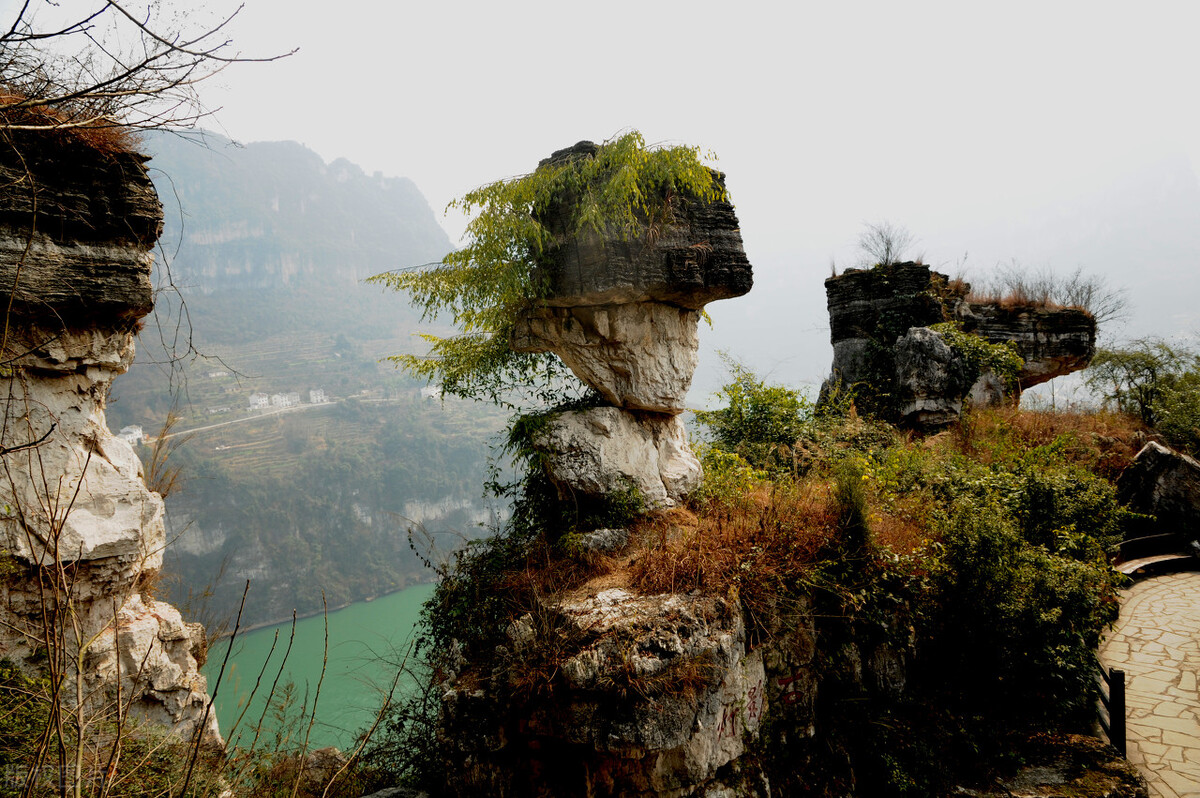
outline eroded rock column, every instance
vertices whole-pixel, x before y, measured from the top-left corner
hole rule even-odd
[[[647,229],[624,235],[619,232],[574,231],[570,225],[570,207],[565,204],[544,221],[556,239],[540,266],[549,282],[550,292],[518,325],[511,344],[516,351],[556,353],[577,376],[600,395],[606,405],[554,415],[537,444],[546,456],[548,473],[564,498],[602,498],[632,486],[650,508],[674,505],[699,485],[701,468],[689,446],[681,415],[698,358],[698,323],[706,303],[745,294],[752,287],[752,271],[743,248],[736,217],[729,202],[700,203],[679,195],[672,199],[668,219],[654,230]],[[549,161],[593,157],[596,145],[585,142],[554,154]]]
[[[30,134],[0,149],[0,283],[11,302],[3,340],[0,512],[0,545],[7,565],[0,579],[0,651],[35,673],[52,661],[67,685],[62,700],[67,712],[81,711],[91,722],[114,721],[118,711],[190,735],[202,721],[210,738],[218,738],[215,716],[206,716],[206,682],[197,669],[205,657],[205,634],[201,625],[184,623],[177,609],[155,599],[150,591],[160,570],[165,539],[162,498],[147,488],[141,464],[131,446],[108,431],[104,407],[111,380],[128,369],[133,357],[133,334],[153,303],[150,278],[152,250],[161,230],[162,210],[140,156],[129,153],[103,153]]]

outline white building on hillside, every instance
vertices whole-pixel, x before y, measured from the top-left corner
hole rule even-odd
[[[143,442],[145,438],[142,427],[138,425],[129,425],[122,428],[118,434],[118,437],[130,444],[135,446]]]
[[[249,400],[249,410],[255,410],[264,409],[270,406],[270,398],[266,393],[256,392],[250,395]]]
[[[300,404],[300,396],[299,392],[291,392],[287,393],[278,393],[271,395],[269,400],[272,407],[283,408],[297,406]]]
[[[323,388],[317,388],[309,390],[309,402],[312,404],[319,404],[328,402],[329,400]]]

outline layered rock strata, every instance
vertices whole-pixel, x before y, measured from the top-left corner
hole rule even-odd
[[[698,321],[707,302],[743,295],[752,287],[752,276],[732,206],[726,201],[703,203],[682,195],[664,199],[662,218],[650,220],[638,231],[575,231],[571,224],[576,198],[565,196],[549,209],[543,221],[555,241],[536,268],[549,287],[547,294],[516,326],[511,343],[518,352],[555,352],[586,385],[592,387],[608,406],[560,415],[550,420],[547,432],[533,442],[546,454],[548,473],[564,498],[602,498],[617,490],[635,486],[649,507],[671,506],[699,484],[700,465],[688,447],[678,415],[685,409],[685,399],[698,359]],[[588,141],[554,153],[542,166],[593,157],[598,147]]]
[[[810,616],[770,648],[750,648],[740,607],[723,598],[697,595],[637,595],[619,587],[553,600],[539,610],[543,617],[525,616],[514,621],[487,690],[471,689],[472,678],[466,670],[445,684],[444,711],[439,741],[449,764],[447,789],[453,795],[508,794],[600,795],[615,796],[770,795],[766,778],[753,764],[743,769],[739,763],[758,744],[760,732],[769,715],[803,737],[812,733],[817,689],[814,630]],[[521,682],[531,676],[523,662],[550,640],[560,640],[552,666],[560,675],[553,695],[517,707],[497,700],[497,694],[522,695]]]
[[[1090,363],[1094,354],[1097,329],[1095,319],[1087,312],[1078,308],[1047,308],[961,302],[954,306],[954,317],[962,322],[964,331],[972,333],[992,343],[1013,343],[1024,362],[1018,377],[1019,387],[1023,390],[1084,368]]]
[[[91,719],[112,720],[118,711],[190,734],[203,722],[208,737],[218,738],[215,716],[208,712],[205,678],[197,671],[205,656],[204,628],[183,622],[177,610],[146,592],[160,571],[165,540],[162,499],[146,487],[141,463],[129,444],[111,434],[103,412],[110,383],[132,363],[134,330],[153,304],[150,271],[163,213],[140,156],[127,153],[103,154],[29,135],[0,150],[0,172],[6,179],[0,194],[0,277],[12,300],[4,346],[2,447],[4,472],[0,481],[0,545],[9,565],[0,581],[0,649],[5,657],[35,669],[49,658],[58,663],[71,688],[64,699],[75,712],[76,696],[84,695],[82,712]]]
[[[957,418],[966,397],[978,404],[996,404],[1019,397],[1019,391],[1086,367],[1095,352],[1096,323],[1085,309],[966,301],[970,285],[954,281],[923,264],[910,262],[864,269],[850,269],[825,281],[834,355],[831,374],[822,389],[822,401],[828,401],[839,388],[848,389],[902,423],[919,427],[941,426]],[[932,341],[941,335],[927,328],[946,321],[958,321],[962,330],[993,344],[1011,343],[1023,360],[1014,395],[994,373],[986,372],[965,383],[959,376],[964,366],[961,357]]]

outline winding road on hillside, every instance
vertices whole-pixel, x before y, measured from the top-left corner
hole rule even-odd
[[[1200,573],[1184,572],[1139,581],[1122,593],[1121,617],[1101,647],[1100,658],[1104,665],[1126,671],[1128,758],[1147,778],[1151,798],[1200,798],[1200,599]]]
[[[304,411],[316,409],[329,408],[342,401],[342,399],[332,399],[324,402],[312,404],[308,403],[254,412],[254,414],[225,421],[170,433],[160,437],[165,440],[183,436],[190,436],[203,432],[232,425],[253,421],[279,414]],[[147,445],[152,445],[155,439],[147,435],[145,441]]]

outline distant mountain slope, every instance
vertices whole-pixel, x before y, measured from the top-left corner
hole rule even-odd
[[[377,272],[440,259],[452,246],[421,193],[410,179],[368,175],[344,158],[327,165],[317,154],[295,142],[258,142],[242,146],[208,133],[201,144],[194,139],[160,134],[147,139],[156,182],[166,210],[165,250],[170,254],[183,238],[171,268],[183,283],[207,292],[228,288],[270,288],[317,283],[350,286]]]
[[[167,591],[173,600],[212,621],[235,612],[246,579],[252,586],[243,623],[266,623],[321,609],[323,594],[331,605],[361,600],[432,576],[410,549],[407,534],[411,521],[453,540],[478,534],[477,522],[491,517],[481,498],[486,472],[485,441],[503,422],[498,411],[467,402],[441,404],[382,357],[424,346],[414,335],[419,320],[403,297],[361,283],[367,275],[440,259],[451,245],[417,188],[408,179],[370,176],[343,159],[329,164],[294,141],[237,146],[210,136],[207,148],[178,137],[154,135],[146,142],[167,221],[157,273],[180,289],[158,294],[155,318],[139,336],[136,363],[114,386],[107,415],[113,430],[134,424],[154,436],[173,407],[185,442],[172,461],[183,467],[182,490],[168,497]],[[138,449],[148,462],[150,447]]]

